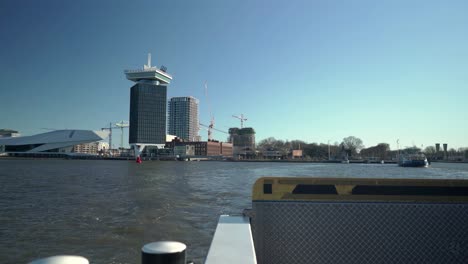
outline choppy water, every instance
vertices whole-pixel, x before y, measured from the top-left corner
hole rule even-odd
[[[149,242],[163,240],[177,240],[188,244],[188,257],[201,264],[206,255],[220,214],[238,214],[245,208],[250,208],[251,187],[255,180],[262,176],[320,176],[353,177],[432,178],[468,178],[468,164],[453,164],[435,163],[429,168],[402,168],[395,165],[341,164],[193,162],[145,162],[139,165],[132,162],[120,161],[56,160],[0,160],[0,263],[24,263],[37,258],[61,254],[73,254],[85,256],[93,263],[140,263],[140,250],[142,245]]]

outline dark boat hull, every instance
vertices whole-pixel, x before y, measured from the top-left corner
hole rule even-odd
[[[406,167],[426,167],[428,166],[428,162],[424,160],[413,160],[411,161],[406,161],[399,163],[399,166]]]

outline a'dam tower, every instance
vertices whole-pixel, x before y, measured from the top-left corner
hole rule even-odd
[[[134,148],[137,158],[143,150],[148,146],[154,146],[158,148],[163,148],[166,140],[166,116],[167,94],[167,87],[172,79],[172,76],[167,73],[164,65],[159,68],[151,66],[151,54],[148,54],[148,62],[142,69],[130,70],[125,70],[126,78],[136,83],[131,87],[130,98],[129,138],[129,144]]]

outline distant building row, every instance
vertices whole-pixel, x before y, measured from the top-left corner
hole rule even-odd
[[[103,154],[109,147],[108,143],[101,141],[108,136],[108,131],[72,130],[57,130],[31,136],[19,137],[4,137],[0,138],[0,153],[5,153],[14,155],[27,154],[36,154],[40,153],[47,154],[80,154]],[[148,148],[143,152],[145,156],[196,156],[219,157],[232,157],[233,144],[215,141],[201,142],[186,141],[177,138],[165,144],[166,148],[162,149],[154,148]],[[131,155],[134,153],[123,153],[126,155]]]
[[[233,157],[233,145],[230,143],[215,141],[190,141],[186,142],[179,139],[175,139],[172,141],[166,143],[165,147],[168,149],[172,149],[174,155],[185,156],[196,156],[219,157]]]

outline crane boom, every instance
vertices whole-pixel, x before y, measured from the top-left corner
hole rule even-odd
[[[206,80],[205,83],[205,96],[207,100],[209,110],[210,118],[210,125],[208,126],[204,126],[208,128],[207,130],[208,132],[208,141],[211,141],[212,139],[212,130],[214,130],[214,126],[215,122],[214,120],[214,116],[212,113],[210,101],[208,95],[208,84]]]
[[[222,133],[228,134],[228,132],[214,128],[215,127],[211,127],[211,129]],[[199,125],[206,128],[210,128],[211,124],[210,126],[208,125],[206,125],[201,123]]]
[[[115,126],[121,129],[121,149],[123,149],[123,139],[124,133],[123,129],[129,127],[129,123],[125,121],[122,120],[122,121],[115,123]]]
[[[232,117],[239,119],[241,123],[241,130],[243,127],[243,122],[248,120],[247,119],[247,117],[246,119],[242,113],[240,116],[232,115]]]
[[[112,123],[113,122],[109,123],[109,127],[105,127],[100,129],[103,130],[109,130],[109,150],[112,149],[112,129],[120,128],[121,130],[121,148],[123,148],[123,129],[129,127],[129,126],[128,122],[124,121],[120,121],[120,122],[115,123],[114,127]]]
[[[112,121],[110,124],[109,122],[109,127],[105,127],[100,129],[103,130],[109,130],[109,152],[112,148],[112,129],[114,128],[118,128],[117,127],[113,127],[112,125]]]

